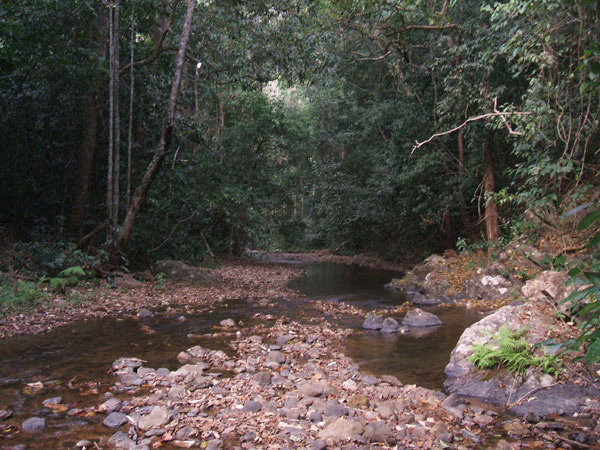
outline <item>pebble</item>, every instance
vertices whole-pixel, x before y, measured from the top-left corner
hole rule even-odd
[[[76,443],[76,447],[81,448],[86,447],[90,447],[92,444],[92,442],[88,440],[81,440]]]
[[[61,404],[62,400],[62,397],[58,396],[56,397],[49,398],[43,401],[42,404],[44,406],[56,405]]]
[[[122,431],[118,431],[114,433],[108,441],[108,444],[113,446],[114,448],[121,449],[128,449],[130,450],[137,445],[127,434]]]
[[[9,418],[13,415],[13,412],[10,410],[0,410],[0,420],[5,420]]]

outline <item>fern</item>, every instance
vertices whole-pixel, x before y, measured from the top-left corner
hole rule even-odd
[[[480,370],[503,367],[511,371],[521,373],[530,367],[538,367],[544,372],[553,375],[559,374],[561,365],[560,361],[555,357],[551,355],[545,355],[538,357],[534,356],[532,346],[525,340],[523,336],[527,331],[526,326],[515,331],[505,327],[501,327],[497,335],[486,345],[478,344],[474,345],[472,349],[473,353],[466,359],[475,365]]]

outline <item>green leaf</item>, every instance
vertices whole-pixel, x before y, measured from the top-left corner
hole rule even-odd
[[[600,220],[600,209],[599,211],[595,211],[589,214],[583,218],[580,222],[577,227],[579,231],[583,231],[596,222]]]
[[[586,353],[586,360],[588,364],[592,364],[600,360],[600,339],[593,341],[589,346]]]

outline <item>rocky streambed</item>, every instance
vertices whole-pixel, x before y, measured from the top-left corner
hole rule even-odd
[[[277,297],[278,290],[265,283],[265,298],[257,297],[238,303],[239,309],[215,308],[200,327],[197,316],[170,313],[172,326],[166,334],[160,332],[160,321],[141,310],[130,324],[156,343],[148,352],[148,344],[122,349],[106,376],[91,376],[84,380],[64,376],[58,380],[36,371],[11,382],[17,387],[0,394],[1,448],[261,448],[277,449],[368,448],[511,448],[592,447],[597,440],[597,410],[592,401],[577,419],[561,410],[541,417],[531,414],[523,420],[505,413],[502,402],[494,406],[453,394],[448,397],[439,390],[422,387],[429,375],[416,376],[416,384],[403,384],[391,371],[407,382],[406,372],[390,370],[403,354],[410,372],[415,372],[410,359],[420,369],[429,358],[436,380],[440,380],[450,352],[464,328],[482,316],[466,308],[463,313],[471,314],[469,323],[451,327],[448,312],[458,315],[456,308],[447,304],[431,308],[445,322],[430,333],[403,336],[399,326],[392,334],[359,330],[367,310],[398,318],[408,310],[403,298],[383,294],[381,288],[367,287],[364,279],[351,272],[350,278],[361,280],[362,287],[355,293],[344,292],[340,267],[332,267],[326,279],[325,298],[305,298],[288,301]],[[435,362],[427,346],[441,347],[444,340],[448,349]],[[182,338],[166,341],[167,347],[160,350],[161,339],[174,335]],[[101,362],[104,371],[112,364]]]

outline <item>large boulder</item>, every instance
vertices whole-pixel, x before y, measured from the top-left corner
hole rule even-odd
[[[415,308],[408,311],[405,316],[401,324],[403,328],[404,327],[412,328],[415,327],[429,327],[441,325],[442,321],[438,317],[431,313],[423,311],[419,308]]]
[[[450,357],[450,361],[445,370],[446,377],[445,388],[450,393],[479,398],[486,402],[503,406],[507,405],[511,412],[523,416],[531,412],[541,416],[563,412],[569,414],[580,411],[585,407],[589,398],[598,398],[600,391],[583,380],[569,381],[557,383],[548,375],[535,368],[530,368],[521,376],[503,369],[490,371],[479,371],[467,358],[471,355],[475,344],[487,345],[491,343],[493,338],[503,326],[515,330],[527,327],[528,331],[523,337],[532,345],[545,340],[549,331],[557,325],[554,319],[547,314],[547,310],[534,302],[523,304],[506,306],[471,326],[464,331]]]
[[[161,260],[156,262],[155,267],[155,271],[158,273],[164,273],[166,278],[174,281],[187,282],[197,285],[208,286],[213,286],[216,284],[216,280],[205,270],[191,266],[181,261],[171,260]]]

